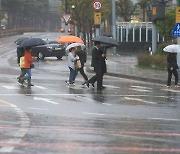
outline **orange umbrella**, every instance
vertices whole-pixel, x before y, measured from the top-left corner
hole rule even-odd
[[[68,36],[61,36],[58,40],[57,38],[57,42],[62,43],[84,43],[82,39],[76,36],[70,35]]]

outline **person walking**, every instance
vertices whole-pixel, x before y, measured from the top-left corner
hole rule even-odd
[[[95,41],[94,44],[95,45],[92,50],[92,55],[91,66],[94,67],[95,75],[87,81],[89,82],[87,83],[91,83],[94,88],[94,85],[97,80],[97,90],[102,90],[103,86],[102,86],[104,71],[105,73],[105,64],[104,59],[105,61],[105,55],[101,49],[100,46],[101,45],[100,42]]]
[[[75,63],[78,59],[79,61],[79,56],[76,55],[77,51],[77,47],[73,47],[69,50],[68,57],[68,67],[70,71],[69,77],[69,81],[66,81],[66,83],[68,83],[70,85],[75,85],[75,79],[78,73],[76,67],[75,68]]]
[[[167,60],[168,65],[167,68],[168,74],[167,87],[170,88],[171,88],[171,84],[172,74],[174,75],[175,79],[175,87],[179,87],[178,82],[178,76],[177,69],[179,69],[177,62],[177,53],[168,53]]]
[[[17,62],[21,70],[21,74],[17,77],[19,83],[21,83],[21,80],[20,80],[24,75],[25,77],[26,71],[24,67],[24,48],[19,46],[17,48]]]
[[[84,50],[83,50],[81,49],[77,51],[77,55],[79,56],[79,59],[81,63],[81,68],[77,69],[80,73],[81,74],[85,81],[82,85],[85,85],[86,83],[87,87],[89,87],[88,78],[84,71],[84,64],[86,63],[87,59],[87,54],[84,48]]]
[[[29,88],[30,86],[34,86],[31,82],[31,75],[32,77],[31,71],[31,67],[32,63],[35,59],[36,58],[32,57],[31,53],[31,49],[33,49],[29,46],[27,47],[25,47],[25,52],[24,56],[20,58],[20,63],[23,63],[19,65],[21,65],[21,69],[24,69],[25,70],[24,73],[21,74],[19,80],[18,80],[22,85],[26,79],[28,83]]]

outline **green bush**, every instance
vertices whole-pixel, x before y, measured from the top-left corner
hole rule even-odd
[[[163,47],[164,48],[170,44],[171,43],[162,43],[158,45],[157,49],[157,53],[160,54],[165,54],[167,53],[163,51]]]
[[[157,69],[161,69],[162,70],[166,69],[167,65],[167,58],[166,54],[158,54],[160,53],[153,55],[151,55],[148,53],[143,54],[145,53],[141,54],[138,57],[138,66],[145,68]]]
[[[167,65],[167,56],[163,54],[164,55],[160,54],[157,54],[152,56],[153,57],[152,64],[153,64],[152,67],[154,66],[155,68],[160,69],[166,69]]]
[[[138,57],[138,65],[144,67],[151,67],[152,65],[152,59],[153,59],[151,55],[147,53],[142,53],[144,54],[140,54]]]

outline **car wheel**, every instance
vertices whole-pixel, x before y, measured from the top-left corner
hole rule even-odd
[[[39,52],[38,57],[38,59],[43,60],[44,58],[43,54],[41,53],[43,52]]]
[[[57,59],[60,60],[62,59],[62,56],[57,56]]]

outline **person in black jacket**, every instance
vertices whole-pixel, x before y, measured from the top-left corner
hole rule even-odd
[[[79,56],[79,59],[81,63],[81,68],[77,69],[83,77],[85,81],[83,84],[84,86],[86,83],[87,87],[89,87],[88,78],[84,71],[84,65],[86,62],[87,58],[87,54],[84,48],[84,50],[83,50],[81,49],[77,51],[77,55]]]
[[[95,45],[92,50],[92,57],[91,66],[94,67],[94,70],[96,74],[90,79],[89,80],[88,82],[92,84],[93,88],[94,86],[94,84],[97,80],[97,90],[101,90],[103,87],[102,83],[103,81],[103,76],[106,71],[105,59],[105,55],[101,49],[100,46],[100,42],[94,42],[94,46]]]
[[[178,82],[178,76],[177,69],[179,68],[177,62],[177,53],[168,53],[167,59],[168,67],[167,68],[168,72],[168,76],[167,87],[170,88],[171,87],[171,83],[172,75],[173,74],[175,78],[175,87],[179,87]]]

